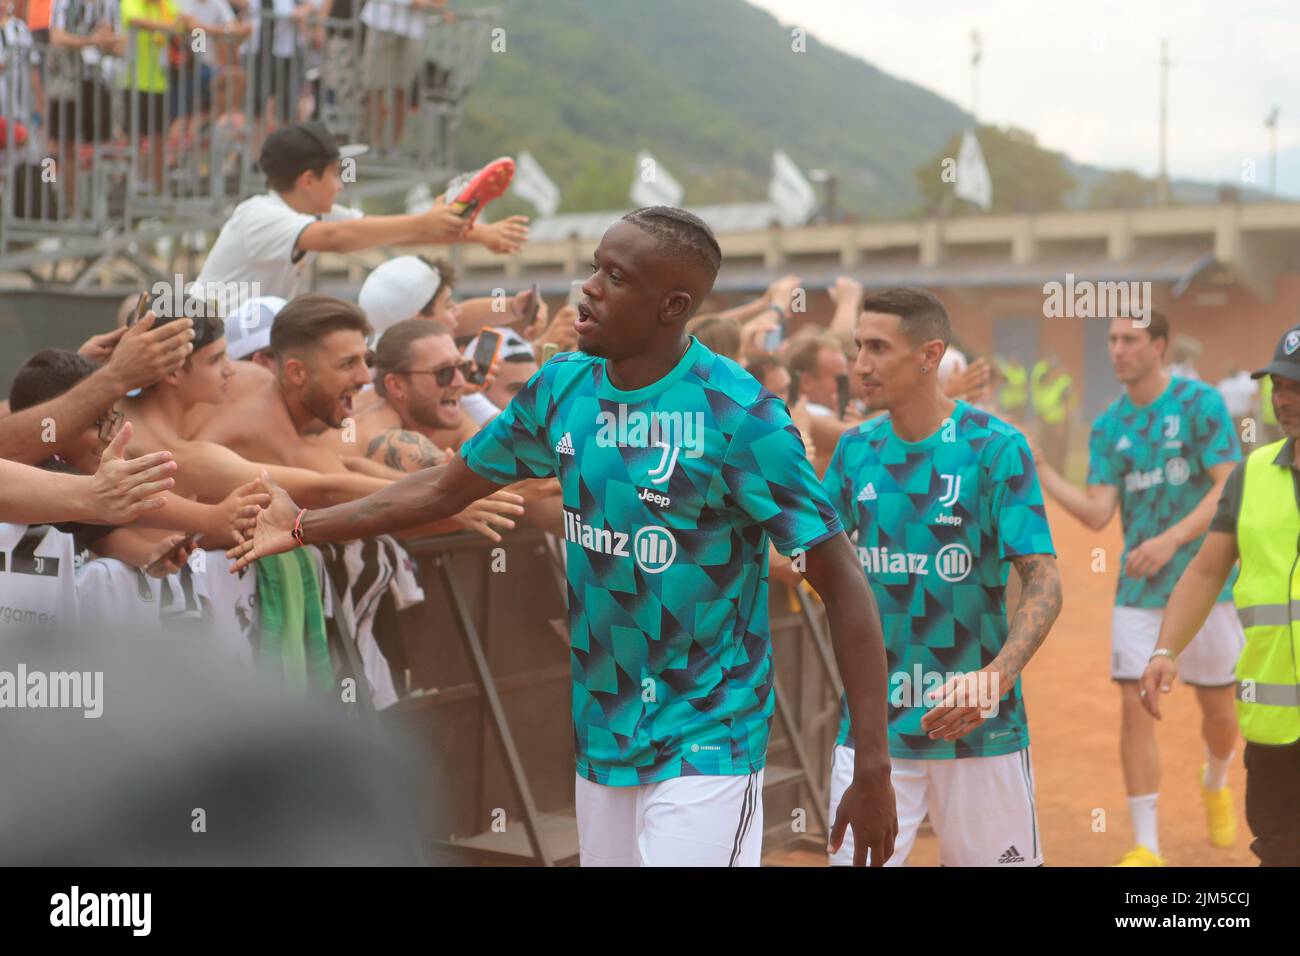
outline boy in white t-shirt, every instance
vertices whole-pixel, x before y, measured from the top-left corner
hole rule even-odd
[[[270,296],[292,299],[316,252],[349,252],[387,245],[474,241],[501,253],[517,251],[527,233],[516,217],[493,224],[469,224],[440,201],[425,213],[410,215],[364,216],[360,211],[333,205],[342,188],[342,163],[366,151],[365,145],[337,146],[324,123],[313,121],[279,129],[264,142],[259,163],[268,180],[269,191],[240,202],[212,247],[196,282],[205,287],[239,281],[252,286],[243,297]],[[226,294],[215,287],[208,294],[208,299],[222,299]]]

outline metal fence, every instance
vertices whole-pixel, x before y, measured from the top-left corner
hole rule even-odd
[[[83,23],[77,45],[29,42],[0,46],[0,256],[34,243],[129,237],[130,233],[217,227],[213,219],[235,202],[266,187],[255,162],[263,140],[276,127],[312,118],[321,119],[340,140],[373,146],[357,165],[359,194],[403,193],[411,184],[453,171],[454,137],[464,99],[487,54],[496,12],[489,10],[451,15],[386,0],[357,0],[349,17],[322,17],[312,7],[266,0],[267,6],[231,23],[206,23],[182,17],[169,33],[131,23],[98,27]]]

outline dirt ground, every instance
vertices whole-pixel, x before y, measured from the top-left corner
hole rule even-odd
[[[1023,677],[1029,721],[1039,820],[1046,866],[1105,866],[1115,863],[1132,845],[1132,830],[1129,822],[1118,750],[1119,691],[1109,678],[1109,633],[1119,555],[1122,549],[1118,517],[1100,533],[1091,532],[1049,501],[1048,512],[1063,577],[1064,605],[1060,618]],[[1159,812],[1161,852],[1171,866],[1254,866],[1258,862],[1249,849],[1250,835],[1244,816],[1244,771],[1239,744],[1229,779],[1236,803],[1239,830],[1235,847],[1220,850],[1209,843],[1198,775],[1204,756],[1199,733],[1199,713],[1192,688],[1177,684],[1162,708],[1166,716],[1158,726],[1162,779]],[[938,845],[933,835],[921,834],[908,865],[938,865]],[[789,865],[822,865],[825,856],[798,851],[773,855],[768,862]],[[1105,549],[1106,572],[1092,572],[1093,548]]]

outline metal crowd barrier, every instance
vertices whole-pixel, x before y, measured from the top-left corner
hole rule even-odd
[[[405,192],[411,179],[452,172],[454,137],[464,99],[490,49],[494,9],[462,13],[418,12],[389,0],[356,0],[350,17],[278,16],[271,10],[252,10],[247,18],[219,29],[203,24],[168,35],[127,25],[114,54],[94,47],[75,51],[45,43],[0,51],[0,258],[22,245],[51,240],[150,232],[147,226],[213,230],[224,208],[266,187],[255,161],[265,136],[281,125],[318,117],[343,141],[373,144],[371,152],[357,163],[365,195]],[[364,25],[364,19],[381,26],[402,26],[411,36]]]
[[[569,685],[571,673],[564,570],[554,539],[534,529],[509,533],[499,546],[470,533],[406,541],[426,600],[398,615],[402,652],[391,663],[407,675],[401,700],[379,716],[415,731],[426,743],[431,762],[428,780],[425,845],[433,862],[448,863],[567,865],[577,861],[577,832],[574,811],[574,762]],[[819,849],[825,847],[827,795],[833,744],[838,727],[840,686],[822,610],[816,600],[773,581],[770,596],[776,706],[764,783],[765,851],[796,843]],[[503,572],[492,567],[503,556]]]

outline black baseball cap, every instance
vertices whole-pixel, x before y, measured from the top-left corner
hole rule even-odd
[[[1275,375],[1289,379],[1300,381],[1300,325],[1296,325],[1287,331],[1277,345],[1272,362],[1267,366],[1252,373],[1252,379],[1258,379],[1266,375]]]
[[[357,156],[366,152],[369,147],[359,144],[338,145],[325,124],[319,121],[310,121],[276,130],[264,142],[259,159],[259,165],[263,173],[269,176],[295,177],[307,170],[321,167],[338,160]]]

